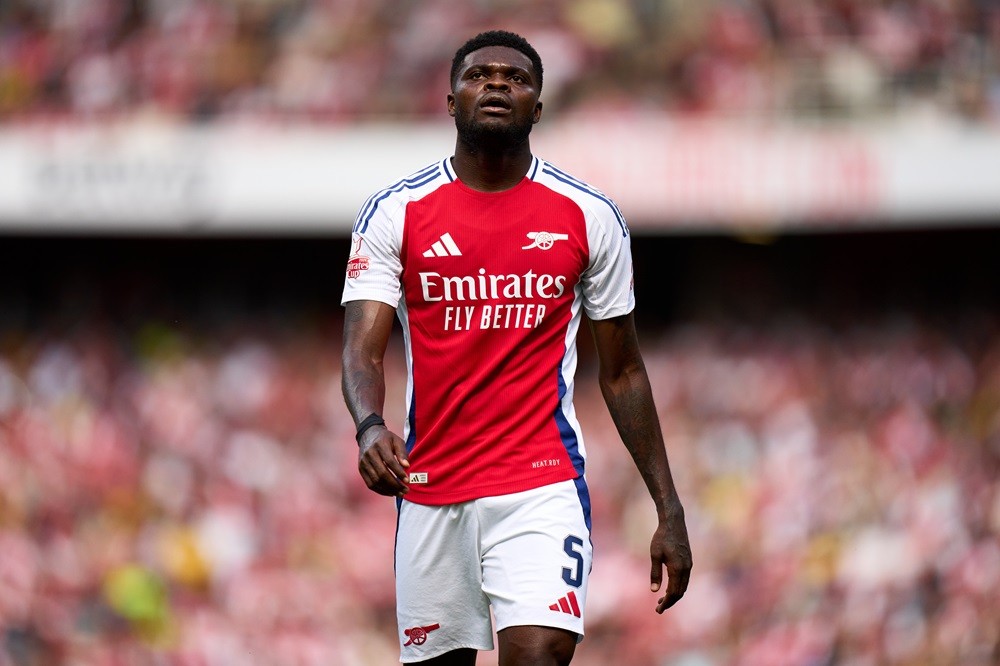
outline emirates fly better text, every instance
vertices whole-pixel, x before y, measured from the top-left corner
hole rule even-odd
[[[466,305],[473,301],[533,301],[560,298],[565,292],[566,276],[534,273],[531,269],[522,274],[488,274],[485,268],[480,268],[477,275],[453,276],[443,276],[436,272],[423,272],[419,274],[423,298],[425,302],[457,303],[445,306],[443,313],[443,330],[454,331],[523,328],[533,328],[539,326],[547,312],[545,302],[515,302]]]

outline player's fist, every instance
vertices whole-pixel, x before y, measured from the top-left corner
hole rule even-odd
[[[406,469],[409,465],[403,440],[384,426],[374,426],[365,431],[359,443],[359,452],[358,465],[359,471],[368,488],[377,493],[389,496],[400,496],[408,492],[407,475]]]

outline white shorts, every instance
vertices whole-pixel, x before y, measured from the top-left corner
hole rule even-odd
[[[498,632],[509,626],[534,625],[562,628],[583,636],[585,602],[592,557],[589,523],[589,498],[583,478],[556,483],[527,491],[444,506],[427,506],[401,500],[395,555],[398,629],[402,663],[422,661],[459,648],[494,649],[490,614],[491,605]]]

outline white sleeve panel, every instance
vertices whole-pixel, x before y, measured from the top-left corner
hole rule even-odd
[[[632,263],[630,239],[615,207],[609,200],[595,200],[597,205],[588,204],[584,209],[590,254],[590,265],[581,278],[584,309],[589,318],[596,320],[607,319],[629,313],[634,307]]]
[[[395,196],[379,203],[373,212],[362,209],[355,232],[352,236],[352,246],[341,304],[358,300],[371,300],[383,302],[394,308],[398,307],[402,293],[400,278],[402,270],[401,251],[407,196]]]
[[[582,275],[580,285],[584,310],[589,318],[596,320],[612,318],[631,312],[634,306],[630,236],[624,217],[611,199],[598,190],[541,159],[537,168],[530,172],[532,178],[575,201],[584,214],[589,250],[589,265]]]

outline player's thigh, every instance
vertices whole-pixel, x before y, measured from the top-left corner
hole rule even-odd
[[[424,661],[414,663],[420,666],[475,666],[478,653],[476,650],[462,648]]]
[[[563,666],[571,662],[577,643],[577,634],[563,629],[537,626],[512,626],[498,632],[499,652],[499,666],[519,666],[531,664],[556,664]]]
[[[498,632],[513,626],[532,626],[562,629],[581,636],[584,632],[584,613],[592,556],[591,542],[583,492],[573,481],[567,481],[523,493],[491,499],[490,511],[502,512],[498,521],[489,520],[489,529],[483,532],[483,588],[491,600]]]
[[[483,650],[494,648],[488,598],[483,593],[476,514],[467,503],[440,507],[429,507],[403,501],[400,508],[395,557],[398,631],[402,662],[417,663],[461,649]]]

